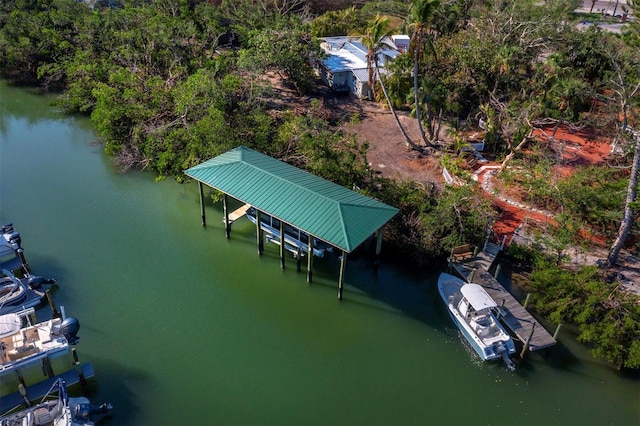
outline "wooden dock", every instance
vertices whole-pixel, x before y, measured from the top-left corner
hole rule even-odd
[[[252,206],[248,204],[244,204],[244,205],[230,213],[229,212],[228,220],[229,218],[229,223],[232,223],[237,220],[244,216],[249,208]]]
[[[494,246],[477,253],[476,257],[470,260],[461,262],[450,262],[451,266],[463,280],[468,281],[471,277],[473,282],[481,285],[501,309],[500,321],[531,351],[535,351],[547,348],[556,344],[556,340],[551,335],[488,271],[493,263],[497,254]]]

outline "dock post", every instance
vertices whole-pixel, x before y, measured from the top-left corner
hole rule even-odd
[[[203,184],[202,182],[198,182],[199,186],[199,194],[201,210],[201,214],[202,226],[206,227],[205,207],[204,198],[204,191]]]
[[[310,283],[312,282],[312,275],[313,253],[313,249],[311,249],[309,253],[308,255],[307,264],[307,282]],[[314,238],[311,234],[308,237],[308,243],[310,248],[314,247]]]
[[[71,349],[71,350],[73,358],[73,363],[76,367],[76,372],[77,372],[80,383],[83,389],[86,393],[87,384],[87,381],[84,375],[84,373],[81,365],[80,364],[76,349],[75,347]]]
[[[256,209],[256,217],[257,229],[256,233],[257,243],[258,253],[260,256],[263,254],[264,248],[264,243],[263,232],[260,224],[261,222],[261,217],[260,210]]]
[[[526,308],[530,299],[531,295],[532,294],[528,293],[527,294],[525,301],[523,305],[523,306],[526,310]]]
[[[533,335],[535,329],[536,323],[534,323],[536,322],[532,323],[532,327],[529,335],[525,342],[522,350],[520,354],[520,358],[523,359],[526,353],[529,348],[530,342]]]
[[[25,386],[23,383],[19,383],[18,386],[18,390],[27,408],[31,407],[31,404],[29,398],[28,398]]]
[[[228,203],[228,197],[226,193],[223,196],[223,207],[224,215],[225,231],[225,235],[228,240],[230,237],[230,224],[229,220]]]
[[[563,325],[563,323],[559,323],[553,335],[553,339],[556,340],[560,330]]]
[[[43,374],[50,378],[54,377],[55,374],[54,374],[50,361],[48,357],[46,357],[42,359],[41,363]]]
[[[52,298],[50,289],[47,289],[45,292],[47,299],[52,311],[52,318],[59,318],[62,316],[61,315],[58,311]]]
[[[502,299],[502,300],[499,311],[498,312],[498,320],[500,320],[504,315],[504,311],[505,299]]]
[[[467,279],[468,284],[469,283],[473,282],[474,277],[476,272],[476,268],[473,268],[469,275]]]
[[[300,247],[297,248],[296,257],[296,268],[297,272],[300,272],[301,270],[301,263],[302,253]],[[312,253],[308,253],[309,256],[312,256]]]
[[[23,249],[21,247],[16,250],[16,253],[21,263],[22,268],[25,276],[29,276],[30,274],[29,268],[25,258]]]
[[[284,223],[281,219],[280,224],[280,261],[281,269],[284,270],[285,268],[285,240],[284,227]]]
[[[381,248],[383,237],[383,231],[384,230],[380,229],[376,232],[376,243],[373,269],[375,275],[376,273],[377,275],[380,262],[380,258]]]
[[[16,369],[15,372],[16,377],[20,384],[26,389],[26,385],[24,379],[24,378],[20,370]]]
[[[496,280],[500,272],[502,266],[499,262],[498,265],[497,264],[496,269],[494,273],[494,277]]]
[[[338,299],[338,300],[342,300],[343,286],[343,281],[346,263],[347,257],[347,253],[344,251],[342,251],[341,262],[340,267],[339,278]]]
[[[478,252],[478,247],[476,247],[478,246],[474,247],[473,256],[474,260],[477,256]]]

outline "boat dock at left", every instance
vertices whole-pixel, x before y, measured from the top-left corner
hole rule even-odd
[[[0,377],[12,374],[17,378],[17,391],[4,395],[0,394],[0,425],[29,425],[52,424],[61,425],[92,424],[90,415],[109,412],[111,404],[104,404],[97,408],[91,405],[86,397],[68,397],[67,386],[81,383],[85,394],[87,389],[87,380],[95,376],[91,364],[82,365],[79,361],[75,346],[78,341],[79,321],[75,318],[66,316],[65,307],[56,308],[50,289],[44,289],[43,285],[54,284],[56,280],[32,275],[25,258],[20,235],[10,223],[1,227],[0,244]],[[51,360],[69,353],[73,356],[73,368],[58,374],[53,371]],[[51,309],[51,318],[43,321],[37,320],[37,309],[42,306],[45,295]],[[27,371],[35,368],[41,368],[44,379],[28,385],[23,377],[30,377],[33,381],[33,374],[26,375]],[[3,388],[3,392],[12,391]]]

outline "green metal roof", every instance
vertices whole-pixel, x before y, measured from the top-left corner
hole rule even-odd
[[[187,175],[207,185],[217,189],[272,216],[301,229],[311,235],[347,252],[351,252],[381,227],[397,213],[398,209],[350,190],[278,160],[243,146],[234,149],[191,168],[185,171]]]

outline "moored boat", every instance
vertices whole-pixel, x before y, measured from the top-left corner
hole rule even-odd
[[[438,289],[441,297],[447,306],[450,315],[462,333],[483,361],[503,358],[508,369],[513,370],[514,364],[508,356],[515,352],[515,346],[511,337],[498,321],[493,312],[498,306],[481,285],[466,282],[450,274],[442,273],[438,280]]]
[[[19,311],[23,309],[37,306],[45,295],[45,292],[39,288],[41,284],[48,281],[36,276],[30,276],[20,279],[15,276],[10,270],[2,269],[0,273],[5,276],[0,277],[0,315]]]
[[[70,345],[75,345],[79,339],[77,335],[79,328],[79,321],[72,317],[56,317],[44,322],[35,323],[35,312],[32,307],[21,311],[0,316],[0,376],[35,365],[45,358],[54,358],[66,354],[69,350]]]
[[[99,406],[92,405],[86,397],[69,397],[67,391],[65,382],[61,379],[57,379],[47,393],[38,404],[29,407],[16,412],[19,407],[8,412],[0,416],[0,426],[38,426],[47,425],[60,426],[95,425],[91,419],[92,415],[108,413],[112,408],[111,404],[103,404]]]

